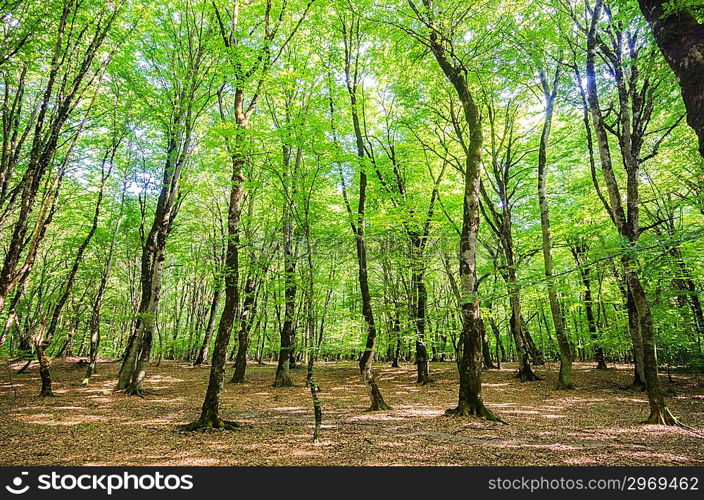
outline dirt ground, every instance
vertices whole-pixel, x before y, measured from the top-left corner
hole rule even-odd
[[[544,380],[522,384],[512,377],[513,367],[485,372],[483,388],[484,401],[509,424],[488,423],[474,418],[444,417],[443,412],[456,404],[457,375],[454,363],[432,363],[433,384],[422,387],[415,384],[414,364],[393,368],[380,363],[375,367],[383,395],[393,409],[385,412],[367,412],[368,398],[353,362],[319,363],[316,374],[323,411],[322,442],[312,445],[313,414],[310,394],[304,387],[305,369],[293,370],[295,388],[272,388],[275,365],[249,365],[246,385],[225,384],[221,416],[247,425],[235,432],[184,433],[176,427],[197,418],[210,370],[167,361],[149,368],[146,387],[155,393],[143,399],[112,392],[119,364],[103,361],[89,388],[79,385],[85,370],[72,359],[53,362],[56,398],[39,398],[39,378],[36,366],[18,376],[19,363],[0,367],[0,465],[597,465],[695,465],[704,463],[704,435],[684,429],[639,424],[648,415],[645,394],[627,388],[631,372],[627,366],[597,372],[590,363],[575,365],[576,391],[555,391],[557,365],[537,368]],[[701,379],[677,374],[671,383],[661,375],[671,410],[688,425],[704,432],[704,387]]]

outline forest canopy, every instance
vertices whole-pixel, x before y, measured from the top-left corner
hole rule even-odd
[[[510,366],[518,384],[536,384],[541,366],[559,364],[552,388],[579,391],[572,364],[587,363],[594,371],[627,365],[632,385],[647,398],[649,423],[679,425],[688,418],[670,410],[659,372],[704,372],[703,248],[704,210],[704,48],[701,37],[677,38],[684,23],[704,34],[704,10],[700,1],[602,0],[359,0],[171,0],[156,2],[85,0],[3,0],[0,45],[1,134],[0,169],[0,355],[40,375],[42,397],[55,395],[51,360],[77,356],[82,370],[75,383],[90,387],[102,360],[116,360],[120,369],[111,385],[130,396],[149,396],[149,372],[164,361],[209,368],[202,410],[184,430],[239,428],[220,410],[224,383],[245,383],[249,362],[276,364],[270,384],[289,388],[295,367],[304,367],[319,430],[321,409],[315,362],[356,361],[373,411],[391,409],[377,366],[411,362],[419,388],[434,384],[433,364],[449,363],[459,374],[457,405],[447,413],[502,422],[502,412],[482,397],[482,371]]]

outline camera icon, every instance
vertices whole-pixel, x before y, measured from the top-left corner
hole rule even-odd
[[[23,494],[29,490],[30,486],[28,485],[23,486],[23,480],[22,476],[27,476],[29,472],[23,471],[20,476],[15,477],[12,481],[12,485],[6,485],[5,487],[7,491],[13,494]]]

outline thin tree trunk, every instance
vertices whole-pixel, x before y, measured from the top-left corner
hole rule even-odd
[[[199,349],[198,354],[194,362],[194,366],[199,366],[207,361],[208,357],[208,353],[214,329],[215,320],[222,293],[222,278],[216,277],[212,301],[209,309],[208,320],[202,344]]]
[[[560,365],[557,388],[569,390],[575,388],[572,379],[572,355],[568,338],[566,334],[557,294],[553,273],[553,265],[551,233],[547,195],[547,151],[555,102],[557,95],[561,71],[558,67],[555,71],[555,77],[551,87],[545,74],[540,70],[540,76],[545,102],[545,116],[540,140],[538,160],[538,193],[541,222],[542,244],[544,266],[551,312],[560,354]]]

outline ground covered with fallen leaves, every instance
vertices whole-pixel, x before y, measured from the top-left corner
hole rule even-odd
[[[315,369],[323,412],[322,441],[312,444],[313,412],[309,390],[305,389],[305,369],[292,370],[295,388],[272,388],[275,365],[249,365],[247,384],[225,384],[222,401],[222,417],[248,425],[236,431],[183,433],[177,427],[198,417],[210,368],[193,368],[185,364],[165,361],[149,368],[146,386],[153,393],[144,399],[113,392],[119,365],[115,362],[103,361],[88,388],[80,385],[84,370],[71,358],[52,362],[56,398],[40,398],[38,370],[34,363],[24,375],[15,373],[21,363],[3,363],[0,375],[0,465],[468,465],[701,465],[704,461],[704,392],[703,379],[684,374],[661,375],[670,408],[690,429],[641,424],[648,414],[646,394],[630,389],[631,369],[625,365],[597,372],[590,363],[575,365],[576,391],[555,391],[557,365],[536,368],[543,380],[521,384],[513,376],[514,366],[484,372],[483,395],[488,407],[497,413],[508,425],[471,418],[446,417],[443,412],[456,404],[457,374],[454,363],[432,363],[431,372],[434,382],[423,387],[415,384],[415,365],[407,364],[395,369],[379,362],[375,368],[382,392],[392,411],[366,412],[369,401],[354,362],[319,363]]]

